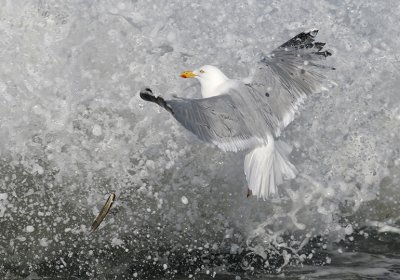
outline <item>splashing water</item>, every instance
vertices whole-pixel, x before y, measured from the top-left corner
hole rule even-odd
[[[397,40],[399,13],[396,0],[383,3],[368,1],[337,3],[333,1],[271,1],[203,2],[182,1],[178,3],[159,1],[62,1],[41,0],[26,3],[22,1],[5,1],[0,10],[0,56],[2,63],[0,71],[0,274],[1,278],[50,277],[106,278],[116,275],[126,279],[164,277],[215,277],[234,274],[238,277],[250,277],[255,273],[285,273],[294,277],[300,274],[316,279],[341,274],[396,277],[399,265],[395,257],[400,229],[399,213],[400,128],[400,54]],[[247,198],[242,164],[244,154],[226,154],[197,140],[186,132],[166,113],[140,100],[137,93],[143,85],[151,85],[158,94],[195,97],[199,88],[192,82],[178,79],[180,71],[214,63],[232,78],[246,78],[258,50],[268,51],[300,32],[311,28],[319,28],[319,37],[334,53],[332,62],[338,70],[329,77],[339,85],[327,92],[311,96],[294,122],[284,131],[284,141],[293,145],[291,160],[301,172],[297,178],[280,186],[280,196],[265,202]],[[109,215],[96,233],[88,235],[90,225],[111,190],[119,197]],[[368,270],[363,269],[372,263],[377,264]]]

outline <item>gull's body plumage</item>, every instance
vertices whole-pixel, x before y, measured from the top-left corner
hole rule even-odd
[[[178,122],[202,140],[214,144],[225,151],[251,150],[245,158],[244,169],[251,193],[265,199],[271,194],[276,193],[277,186],[282,183],[284,179],[293,179],[296,175],[298,170],[287,160],[291,148],[283,142],[274,140],[280,136],[282,130],[292,121],[299,106],[309,94],[323,90],[326,79],[319,72],[329,67],[316,63],[332,54],[327,51],[322,51],[324,44],[313,41],[318,31],[314,30],[307,33],[301,33],[267,55],[261,55],[251,82],[246,84],[238,80],[229,79],[216,67],[207,65],[190,73],[190,77],[195,77],[200,81],[203,99],[192,99],[178,98],[164,101],[161,97],[154,97],[148,89],[141,92],[142,98],[158,103],[172,113]]]

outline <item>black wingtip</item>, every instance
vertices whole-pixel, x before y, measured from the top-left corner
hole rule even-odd
[[[316,50],[313,53],[317,55],[327,57],[332,55],[332,52],[328,50],[323,50],[323,49],[326,44],[327,43],[321,42],[315,42],[315,38],[318,34],[318,30],[316,29],[311,29],[311,30],[303,32],[300,33],[291,39],[280,46],[279,48],[307,49],[312,49]]]
[[[140,92],[140,97],[144,100],[152,102],[155,102],[156,97],[154,95],[151,89],[147,87],[143,88],[142,88]]]
[[[143,100],[155,103],[160,106],[162,107],[172,114],[174,114],[171,108],[163,98],[159,96],[157,97],[155,96],[150,88],[146,87],[143,87],[140,92],[140,96]]]

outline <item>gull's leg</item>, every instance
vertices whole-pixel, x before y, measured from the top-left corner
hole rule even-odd
[[[252,193],[251,189],[247,188],[247,198],[252,195]]]

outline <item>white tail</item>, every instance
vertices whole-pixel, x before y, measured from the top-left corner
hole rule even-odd
[[[244,163],[244,170],[248,184],[248,188],[253,192],[251,193],[259,198],[261,197],[265,200],[268,196],[276,193],[278,185],[282,184],[284,179],[292,179],[296,177],[297,171],[294,165],[290,163],[287,157],[291,151],[291,147],[282,141],[274,141],[273,137],[268,137],[268,141],[267,145],[257,147],[246,155]]]

